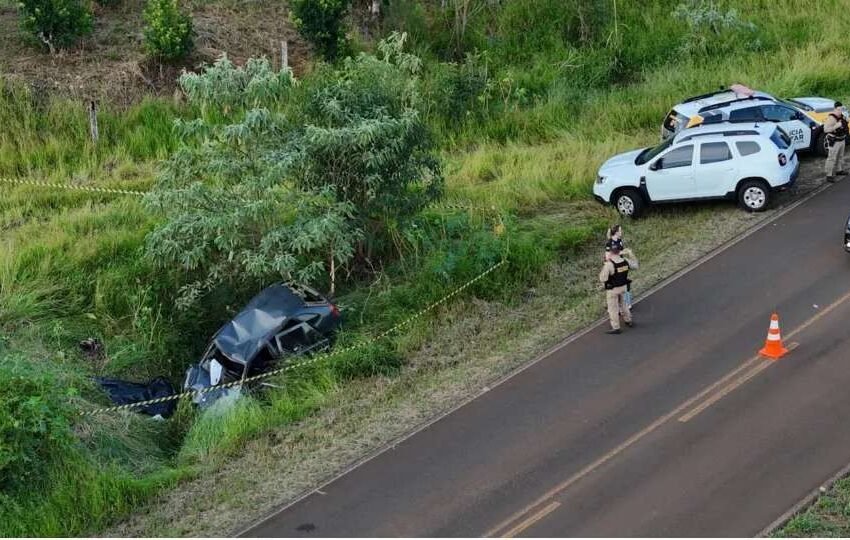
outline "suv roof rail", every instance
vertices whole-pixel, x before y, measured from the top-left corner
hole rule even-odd
[[[722,86],[719,90],[699,95],[686,99],[681,103],[689,103],[717,95],[728,92],[732,92],[732,90],[727,88],[722,88]]]
[[[699,113],[705,112],[722,108],[732,103],[751,100],[754,101],[775,101],[771,98],[766,96],[758,96],[754,95],[740,98],[736,98],[725,102],[709,105],[698,110]]]
[[[680,143],[688,141],[698,137],[719,136],[727,137],[751,135],[759,135],[759,132],[754,130],[730,130],[728,131],[721,131],[701,133],[692,134],[682,138],[676,142]]]

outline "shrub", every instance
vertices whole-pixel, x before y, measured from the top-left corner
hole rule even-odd
[[[352,0],[291,0],[290,4],[292,20],[301,33],[317,50],[325,59],[332,60],[336,58],[344,51],[346,44],[343,20],[349,9]]]
[[[688,29],[681,49],[686,53],[697,55],[711,55],[729,52],[737,48],[741,42],[749,44],[749,48],[756,49],[761,48],[761,43],[757,40],[747,39],[743,37],[751,38],[755,34],[756,26],[751,22],[743,20],[735,9],[723,10],[714,0],[690,0],[678,5],[674,12],[674,18],[685,22]]]
[[[144,12],[144,17],[147,24],[144,31],[145,45],[148,54],[161,60],[168,61],[177,60],[187,55],[191,51],[193,44],[193,33],[191,17],[179,11],[177,0],[149,0]]]
[[[46,47],[52,52],[57,48],[69,47],[81,37],[87,35],[92,31],[93,19],[90,9],[80,0],[22,0],[19,4],[23,29],[37,38]]]
[[[45,476],[55,463],[74,451],[70,420],[72,414],[67,399],[76,392],[64,386],[62,378],[43,365],[25,361],[17,357],[6,356],[0,360],[0,413],[0,492],[17,490],[41,486],[48,480]]]

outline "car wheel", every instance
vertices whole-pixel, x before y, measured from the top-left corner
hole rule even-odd
[[[815,153],[820,156],[824,156],[824,157],[828,155],[828,148],[826,145],[826,139],[825,134],[821,133],[818,137],[815,144]]]
[[[758,212],[763,211],[767,208],[770,201],[770,190],[768,186],[765,182],[757,180],[750,180],[743,183],[738,190],[738,201],[740,206],[744,209],[751,212]]]
[[[616,193],[612,201],[616,209],[622,216],[636,218],[640,216],[644,210],[645,202],[640,193],[634,189],[624,189]]]

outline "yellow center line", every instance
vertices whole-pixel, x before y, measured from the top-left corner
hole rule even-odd
[[[551,503],[536,513],[532,515],[502,535],[505,538],[512,538],[514,537],[542,519],[560,506],[560,503],[556,501],[552,501]]]
[[[509,517],[487,532],[483,537],[503,536],[499,533],[540,505],[571,486],[606,463],[674,417],[680,414],[743,371],[752,367],[762,359],[758,354],[696,395],[680,405],[675,409],[659,418],[643,429],[566,480],[552,488],[529,505]],[[840,305],[850,299],[850,291],[785,336],[788,340],[816,322]]]
[[[556,486],[522,510],[514,514],[486,533],[484,537],[503,536],[496,533],[510,525],[555,495],[566,489],[653,431],[673,417],[680,413],[745,369],[751,367],[754,363],[759,361],[761,357],[755,356],[678,407],[673,411],[661,417],[639,432],[635,434],[615,448],[584,468],[574,475]]]
[[[756,365],[755,367],[714,394],[702,403],[687,413],[677,419],[680,422],[687,422],[712,405],[736,389],[741,386],[767,368],[774,365],[775,361],[767,359],[763,359],[762,363]],[[789,352],[795,349],[800,344],[796,343],[792,343],[788,347]]]

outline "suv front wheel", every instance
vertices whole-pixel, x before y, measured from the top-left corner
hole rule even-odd
[[[620,214],[626,217],[637,218],[642,214],[645,206],[645,201],[639,192],[635,189],[631,188],[627,188],[618,191],[612,199],[612,203]]]
[[[742,183],[738,190],[738,201],[741,208],[751,212],[759,212],[763,211],[767,208],[770,201],[770,190],[768,186],[764,181],[756,180],[749,180]]]

